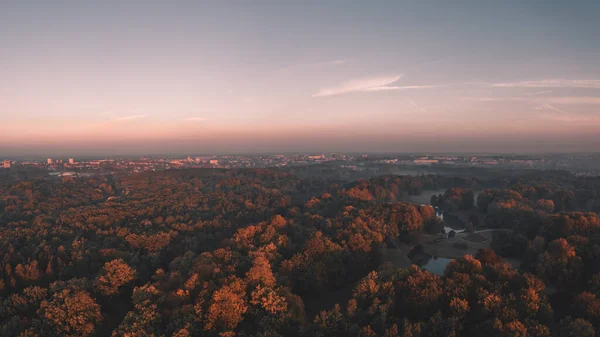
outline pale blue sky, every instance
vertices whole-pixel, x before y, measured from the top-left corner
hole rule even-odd
[[[182,152],[297,151],[503,151],[594,150],[600,142],[600,51],[600,1],[363,1],[107,1],[5,1],[0,2],[0,132],[6,138],[0,145],[0,154],[68,152],[123,153],[178,150]]]

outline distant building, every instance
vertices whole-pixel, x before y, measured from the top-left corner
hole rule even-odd
[[[209,164],[213,165],[217,165],[219,164],[219,160],[217,159],[211,159],[210,161],[209,159]]]
[[[75,165],[75,162],[73,158],[69,158],[69,164],[73,165],[74,163]]]
[[[5,160],[3,163],[3,168],[8,169],[11,167],[11,161],[9,160]]]
[[[51,165],[52,164],[53,164],[52,158],[48,158],[47,160],[47,164]]]
[[[437,163],[440,161],[436,159],[415,159],[414,162],[416,164],[427,164],[431,165],[432,164]]]

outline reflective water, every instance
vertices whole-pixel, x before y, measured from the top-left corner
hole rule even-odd
[[[447,265],[452,259],[437,257],[439,258],[431,258],[422,268],[431,272],[438,275],[443,275],[443,273]]]

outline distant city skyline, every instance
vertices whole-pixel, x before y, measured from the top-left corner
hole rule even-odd
[[[600,150],[600,2],[584,0],[554,3],[547,1],[477,1],[461,3],[412,1],[351,3],[343,1],[210,1],[196,3],[140,1],[8,1],[0,3],[0,157],[22,155],[56,156],[208,153],[223,154],[293,152],[583,152]]]

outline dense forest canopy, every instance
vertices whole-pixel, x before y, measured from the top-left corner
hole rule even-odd
[[[301,175],[285,170],[256,169],[250,170],[186,170],[76,178],[33,177],[0,183],[0,336],[389,336],[600,336],[600,179],[578,177],[562,172],[525,172],[521,175],[483,174],[471,176],[384,176],[350,182],[324,176]],[[455,257],[439,275],[412,264],[405,255],[415,256],[447,240],[457,250],[471,241],[484,240],[486,232],[490,237],[489,247]],[[454,238],[445,230],[453,218],[465,232]],[[412,196],[432,194],[430,205],[410,201]]]

